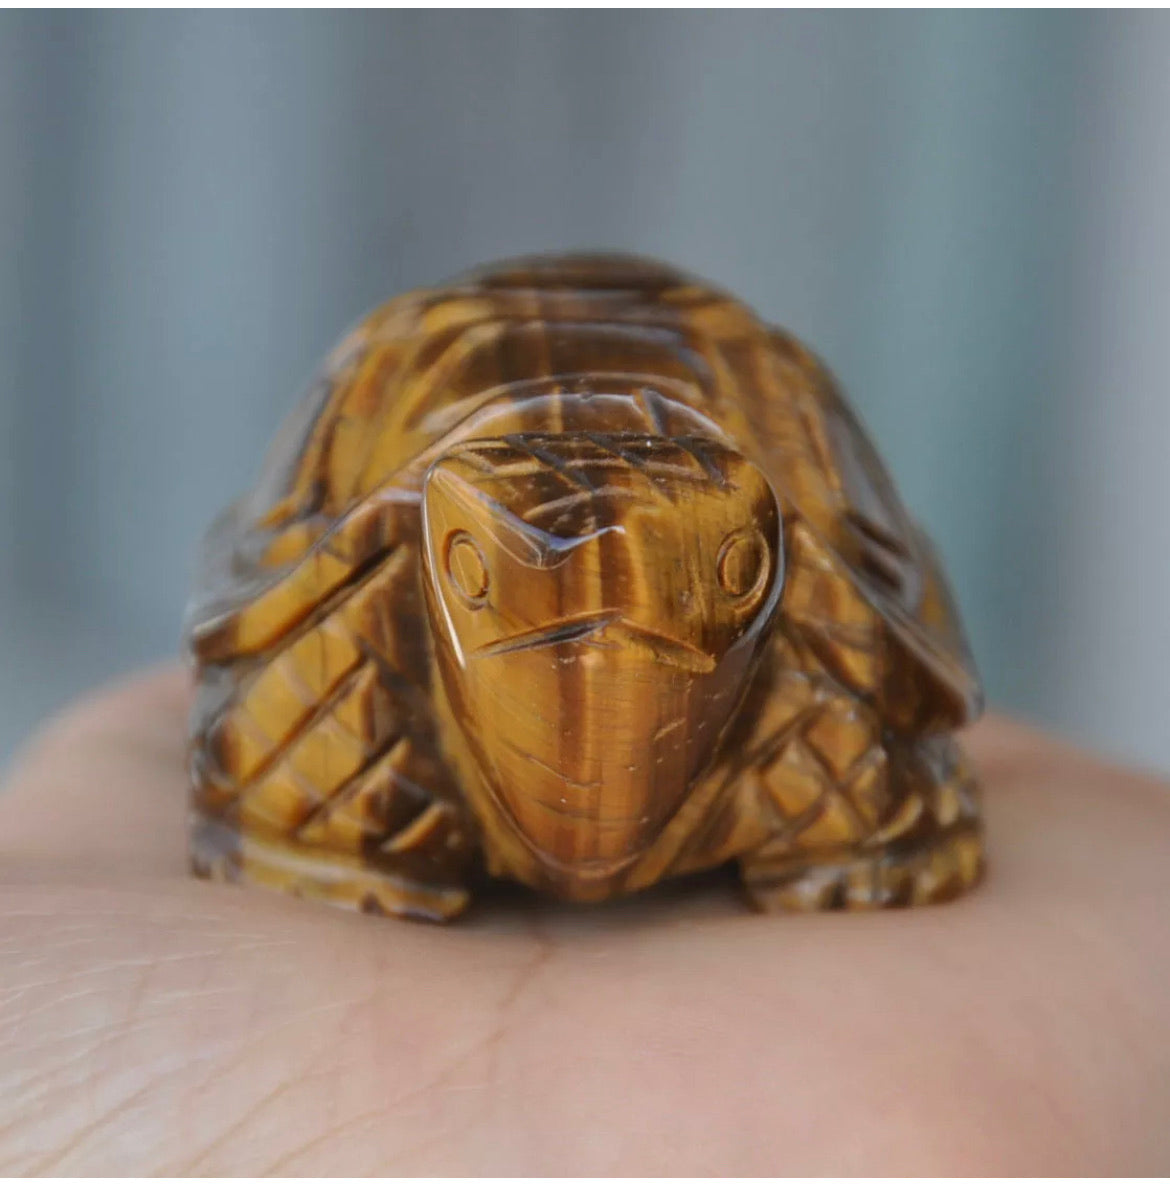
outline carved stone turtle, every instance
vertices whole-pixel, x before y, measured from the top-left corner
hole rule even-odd
[[[193,866],[200,875],[253,882],[367,911],[438,920],[460,914],[487,873],[576,901],[600,901],[688,872],[737,860],[748,899],[760,909],[888,906],[942,900],[974,884],[982,867],[977,787],[950,733],[979,713],[982,694],[944,578],[930,545],[906,513],[876,453],[824,367],[805,347],[722,292],[666,266],[633,257],[566,256],[507,261],[390,301],[346,336],[273,446],[257,487],[213,524],[185,633],[200,687],[192,722]]]

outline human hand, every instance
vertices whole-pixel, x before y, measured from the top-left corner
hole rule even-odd
[[[116,1174],[1002,1174],[1145,1174],[1170,1169],[1170,791],[1003,719],[978,725],[967,740],[983,776],[990,868],[985,885],[952,905],[870,914],[763,916],[747,913],[721,877],[681,883],[608,907],[568,908],[509,892],[448,929],[347,914],[263,892],[201,882],[186,876],[184,738],[188,691],[182,673],[168,669],[99,693],[49,726],[18,763],[0,800],[0,1172]]]

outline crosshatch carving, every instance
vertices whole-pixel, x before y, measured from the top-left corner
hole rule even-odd
[[[674,875],[737,861],[747,899],[759,909],[868,908],[944,900],[975,884],[983,865],[977,787],[952,733],[980,712],[981,690],[941,568],[827,369],[803,346],[724,293],[664,265],[628,257],[564,256],[505,262],[394,300],[365,319],[332,353],[305,405],[275,441],[256,488],[228,509],[211,529],[185,631],[199,686],[191,739],[193,868],[201,875],[252,882],[366,911],[443,921],[462,912],[486,876],[508,878],[572,901],[601,901]]]

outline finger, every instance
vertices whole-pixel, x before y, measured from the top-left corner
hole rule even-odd
[[[177,663],[143,673],[94,693],[49,722],[17,758],[8,779],[0,789],[0,851],[10,855],[155,872],[181,871],[185,866],[186,775],[184,757],[186,722],[190,696],[188,677]]]
[[[175,873],[185,868],[186,801],[185,736],[191,691],[188,678],[179,664],[171,664],[104,688],[77,703],[48,724],[19,757],[0,801],[0,851],[26,858],[51,858],[62,862],[131,871]],[[998,781],[1005,781],[1011,768],[1021,774],[1027,757],[1047,753],[1047,742],[1030,731],[1000,719],[983,723],[971,733],[972,747]]]
[[[1075,758],[1100,766],[1102,762],[1100,757],[1078,749],[1074,744],[1025,721],[996,712],[989,712],[975,724],[959,734],[960,741],[974,759],[987,780],[998,784],[1001,775],[1019,771],[1023,767],[1034,766],[1037,762],[1047,767],[1054,758]]]
[[[0,792],[0,852],[137,871],[176,872],[185,869],[187,781],[184,752],[191,691],[188,677],[178,664],[169,664],[98,691],[75,705],[47,725],[17,760],[8,783]],[[1098,759],[1029,726],[992,714],[964,734],[963,740],[974,756],[991,811],[998,796],[1053,784],[1055,770],[1072,774],[1072,784],[1083,784],[1089,770],[1100,771],[1114,783],[1139,787],[1150,783],[1140,775],[1111,769]]]

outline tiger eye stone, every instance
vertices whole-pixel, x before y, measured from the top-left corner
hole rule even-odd
[[[485,559],[480,549],[471,536],[465,532],[455,532],[448,538],[445,549],[447,575],[458,596],[470,607],[478,606],[484,603],[489,587],[489,578]]]
[[[325,362],[316,385],[276,439],[255,488],[213,524],[184,632],[200,688],[191,733],[193,868],[203,876],[249,882],[366,911],[440,920],[458,915],[490,877],[511,879],[567,900],[598,901],[639,890],[669,876],[737,861],[746,898],[759,909],[866,908],[943,900],[974,884],[983,866],[977,786],[951,734],[980,711],[981,691],[943,572],[827,369],[808,349],[725,293],[667,266],[630,256],[554,256],[504,262],[393,300],[351,330]]]
[[[727,594],[736,598],[744,596],[755,587],[763,574],[767,559],[767,546],[765,540],[755,528],[738,531],[729,536],[721,547],[717,563],[717,575],[720,585]]]

